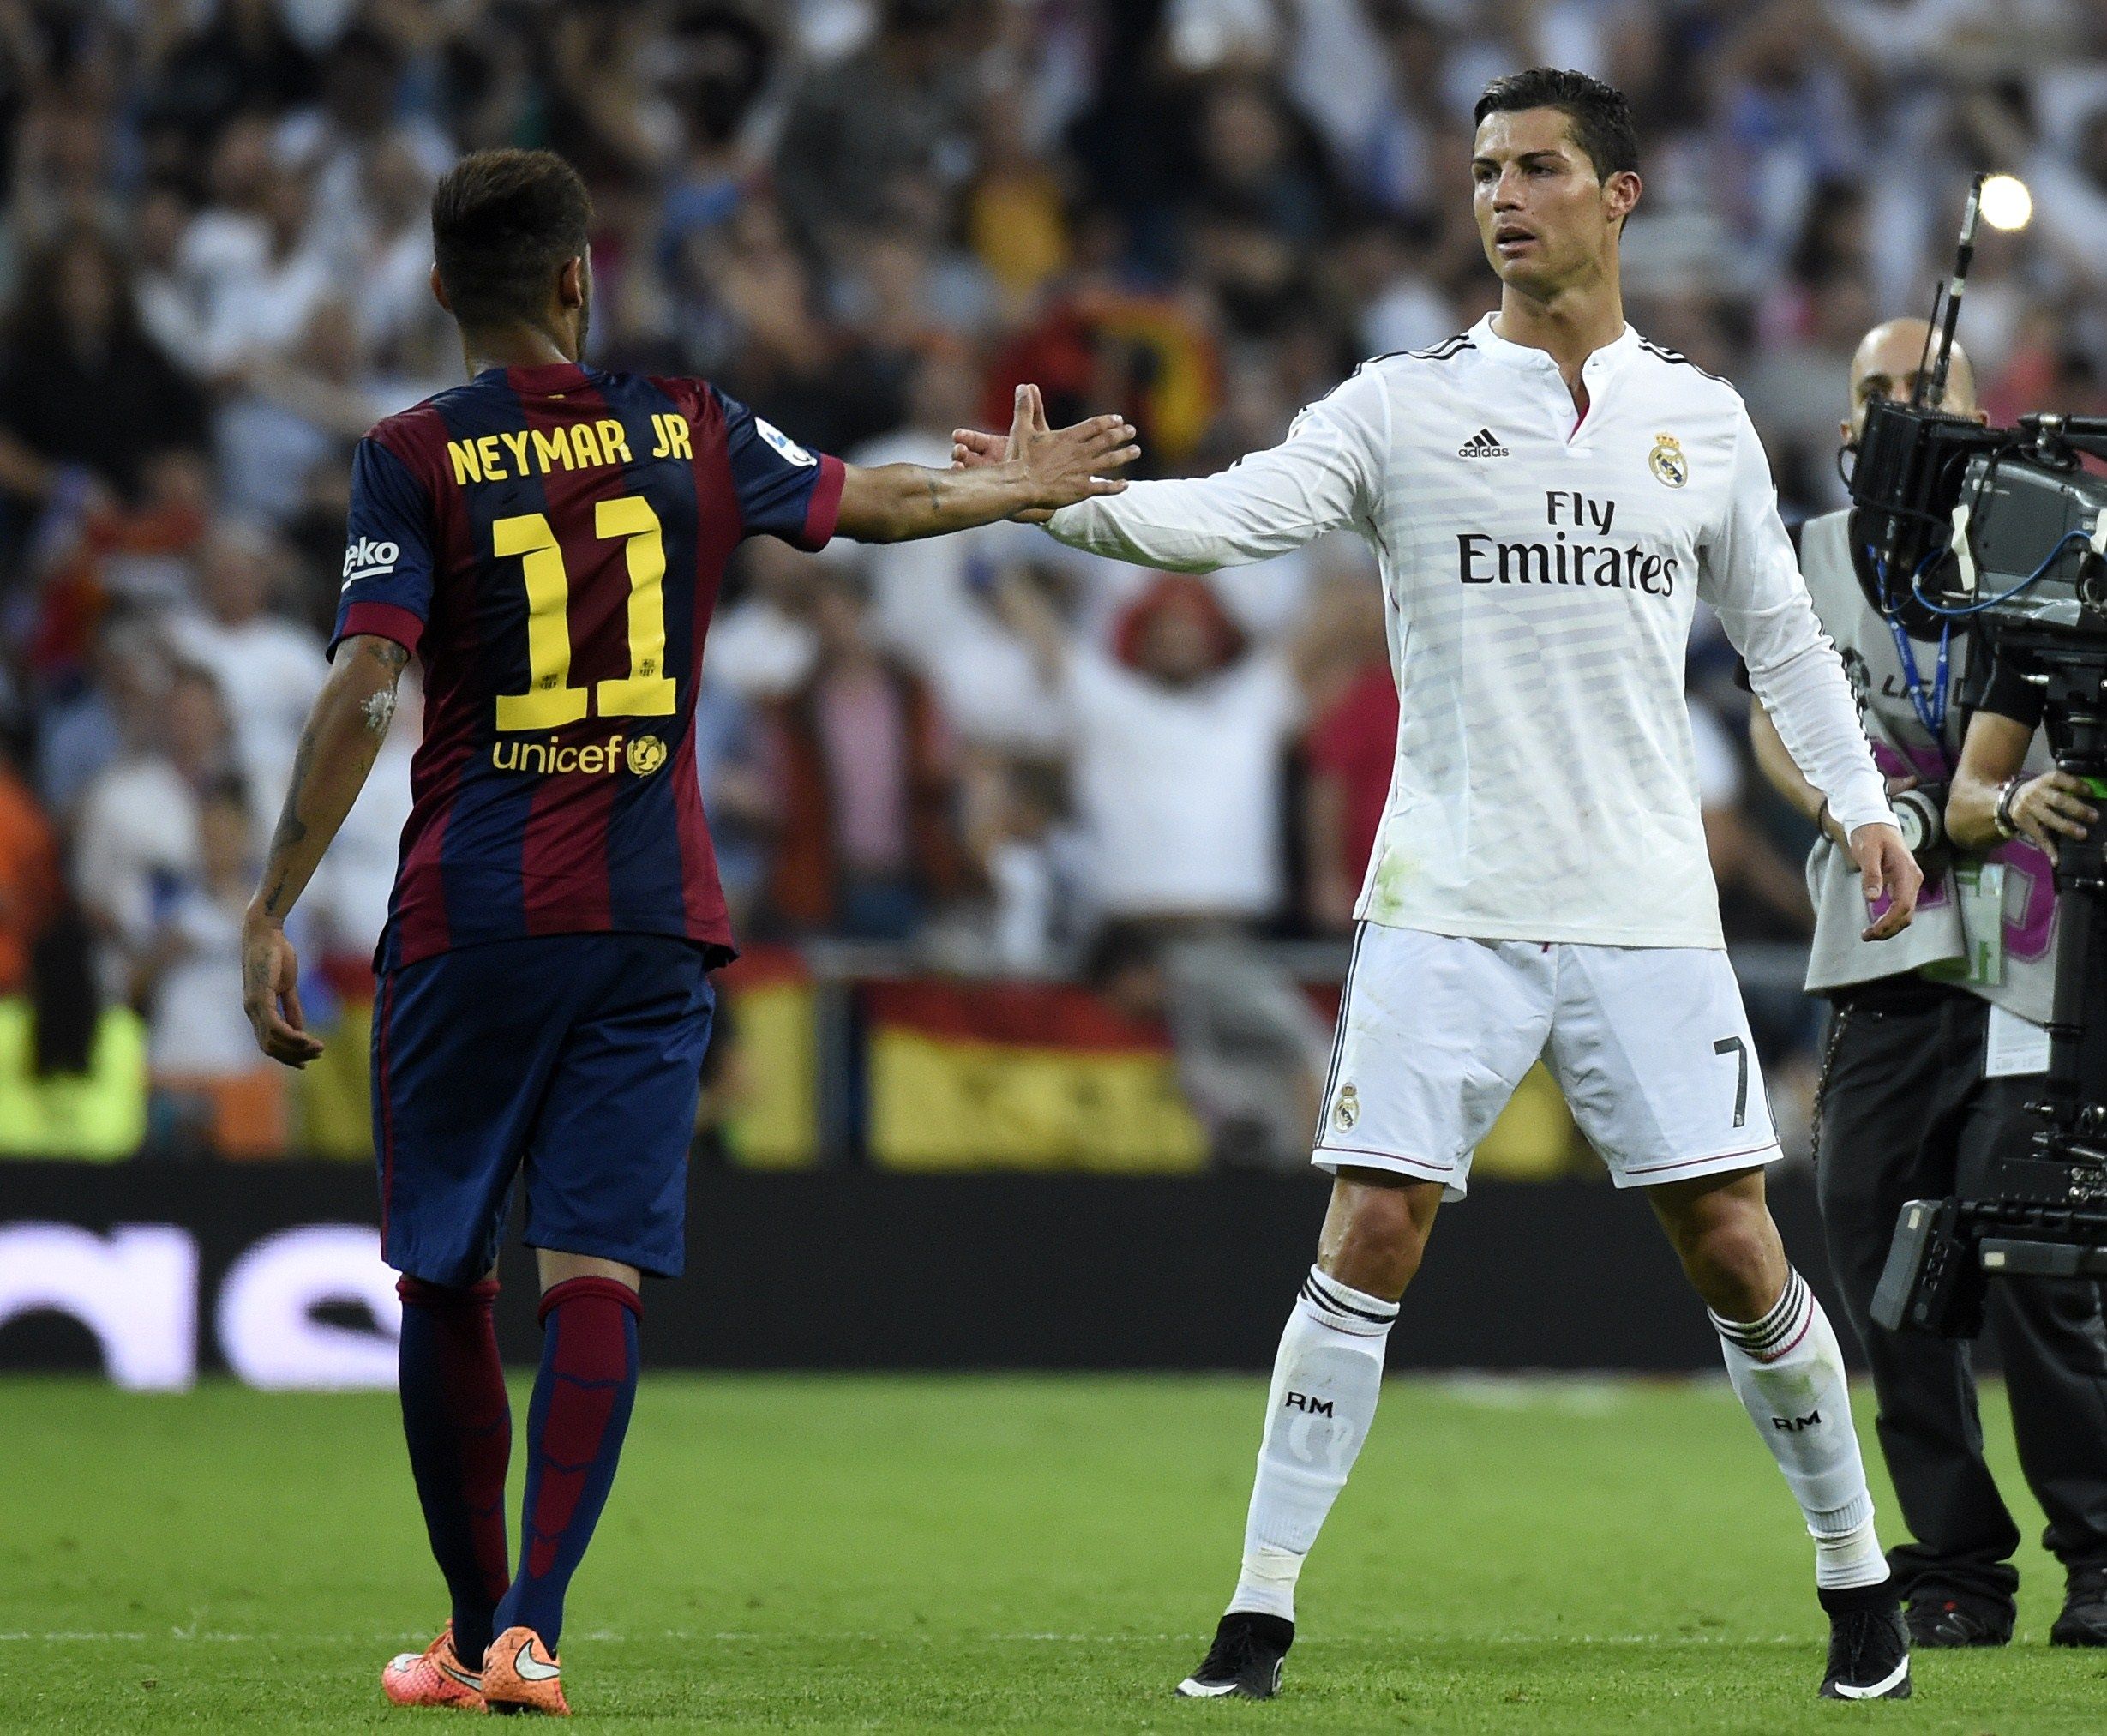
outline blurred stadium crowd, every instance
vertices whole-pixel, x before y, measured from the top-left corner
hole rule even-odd
[[[1624,249],[1633,322],[1741,387],[1767,439],[1790,520],[1833,507],[1846,355],[1869,323],[1926,306],[1971,167],[2016,169],[2036,191],[2032,229],[1983,242],[1966,331],[1992,411],[2100,410],[2107,307],[2107,8],[2083,0],[0,0],[0,1144],[27,1150],[360,1148],[367,958],[384,912],[418,718],[411,705],[301,913],[310,1018],[340,1035],[336,1074],[289,1093],[255,1054],[236,994],[237,923],[321,661],[338,589],[350,443],[372,423],[459,377],[458,347],[427,290],[429,186],[460,150],[548,144],[581,167],[597,201],[593,361],[711,378],[804,442],[862,461],[946,462],[953,425],[1005,423],[1012,381],[1039,381],[1055,417],[1120,407],[1140,425],[1150,474],[1204,472],[1266,443],[1363,357],[1438,341],[1493,304],[1468,206],[1469,105],[1488,76],[1540,61],[1586,68],[1631,94],[1646,149],[1647,196]],[[1206,581],[1107,568],[1006,525],[939,543],[806,556],[764,541],[746,546],[711,640],[699,759],[735,920],[752,940],[956,974],[1087,976],[1132,1013],[1173,1015],[1181,1084],[1212,1134],[1287,1100],[1292,1147],[1326,1029],[1258,939],[1343,932],[1388,777],[1396,704],[1366,551],[1332,545]],[[1732,936],[1790,940],[1807,924],[1795,837],[1751,786],[1729,654],[1711,630],[1693,648],[1692,705]],[[1771,1019],[1774,1044],[1806,1038],[1790,994]]]

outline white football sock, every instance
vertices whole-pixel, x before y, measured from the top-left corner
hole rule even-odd
[[[1879,1584],[1888,1572],[1874,1530],[1873,1505],[1850,1410],[1846,1372],[1838,1340],[1820,1304],[1800,1275],[1793,1270],[1777,1304],[1759,1320],[1739,1324],[1711,1313],[1733,1388],[1772,1451],[1816,1540],[1817,1585],[1834,1589]]]
[[[1399,1305],[1361,1293],[1312,1268],[1298,1296],[1278,1352],[1246,1525],[1241,1572],[1228,1610],[1266,1613],[1293,1620],[1294,1589],[1301,1566],[1352,1468],[1373,1417],[1381,1385],[1387,1336]]]

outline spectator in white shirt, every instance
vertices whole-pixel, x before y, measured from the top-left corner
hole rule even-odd
[[[819,652],[811,616],[815,564],[774,538],[754,538],[741,546],[734,569],[742,581],[741,595],[717,615],[705,644],[705,678],[726,684],[747,700],[756,703],[780,698],[800,688],[811,674]]]
[[[1081,939],[1082,846],[1070,816],[1065,778],[1058,767],[1047,761],[1017,760],[989,767],[989,786],[969,802],[968,842],[987,891],[983,955],[989,965],[1005,971],[1035,976],[1058,968],[1075,950]]]
[[[311,242],[308,186],[297,174],[273,166],[262,183],[257,216],[245,257],[232,257],[208,304],[201,358],[213,375],[226,377],[291,349],[302,337],[316,307],[332,291],[333,278],[327,255]]]
[[[95,778],[84,798],[75,836],[74,874],[84,909],[103,940],[102,969],[105,991],[112,999],[133,999],[135,971],[147,961],[155,936],[183,888],[195,882],[200,870],[199,808],[201,794],[229,768],[230,748],[225,709],[213,678],[201,668],[176,669],[151,707],[133,710],[122,719],[129,751]]]
[[[291,351],[262,356],[241,369],[239,387],[220,406],[214,429],[225,502],[232,510],[282,525],[295,519],[307,504],[316,470],[344,471],[343,454],[377,419],[405,407],[437,387],[437,382],[375,373],[369,364],[355,309],[333,294],[314,304],[298,344]]]
[[[281,1153],[287,1142],[285,1072],[257,1053],[239,996],[241,926],[255,868],[243,794],[235,781],[207,790],[196,812],[197,858],[195,874],[173,886],[162,906],[151,944],[141,959],[137,988],[147,1012],[149,1066],[157,1101],[156,1138],[182,1147],[201,1145],[228,1156],[267,1156]]]
[[[1068,708],[1057,681],[1051,679],[1028,626],[1020,627],[1018,618],[1056,609],[1071,588],[1071,573],[1038,556],[1043,551],[1028,548],[999,565],[981,558],[971,563],[958,612],[939,628],[933,625],[915,652],[907,654],[931,684],[963,747],[969,752],[1047,760],[1064,754],[1069,736]],[[1015,595],[1021,590],[1033,594],[1019,604]]]
[[[207,172],[209,202],[193,218],[182,238],[178,269],[207,307],[228,284],[249,271],[267,252],[268,227],[263,215],[263,191],[273,172],[273,156],[269,124],[256,116],[231,120],[213,147]]]
[[[435,181],[459,153],[459,147],[428,117],[404,113],[397,99],[405,69],[400,50],[384,31],[361,24],[346,30],[333,45],[326,63],[321,102],[293,113],[277,128],[274,143],[279,157],[313,179],[316,219],[325,233],[341,233],[360,223],[367,161],[387,139],[399,139],[417,157],[428,181]]]
[[[429,288],[432,256],[429,206],[432,183],[424,162],[409,137],[398,134],[385,138],[366,156],[361,166],[362,220],[344,232],[339,259],[339,279],[359,285],[353,301],[364,340],[376,351],[399,345],[420,330],[444,321]]]
[[[1258,922],[1278,910],[1285,889],[1280,846],[1284,746],[1302,711],[1302,695],[1284,656],[1252,651],[1204,580],[1167,574],[1143,592],[1118,625],[1115,657],[1073,640],[1048,607],[1018,611],[1013,617],[1030,629],[1069,711],[1076,808],[1090,855],[1092,900],[1104,916]]]
[[[168,636],[179,659],[213,672],[231,719],[235,761],[246,784],[259,838],[267,834],[287,784],[300,732],[327,670],[320,641],[310,630],[270,610],[291,562],[283,546],[259,526],[226,519],[214,526],[200,551],[195,580],[201,610],[171,621]]]
[[[141,199],[132,228],[132,245],[135,264],[135,296],[141,326],[177,364],[195,375],[206,372],[204,289],[197,273],[188,268],[186,249],[196,226],[179,191],[163,186],[147,192]]]

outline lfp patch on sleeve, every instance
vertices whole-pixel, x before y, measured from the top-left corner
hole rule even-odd
[[[754,419],[756,428],[763,438],[787,460],[800,466],[811,466],[818,462],[815,456],[784,434],[765,418],[757,416]]]

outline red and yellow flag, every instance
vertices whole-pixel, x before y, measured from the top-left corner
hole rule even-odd
[[[1197,1171],[1206,1163],[1206,1138],[1180,1094],[1167,1036],[1161,1029],[1137,1024],[1082,989],[1065,985],[987,984],[926,981],[873,983],[863,989],[868,1063],[868,1145],[873,1163],[894,1169],[1000,1168],[1171,1173]]]

